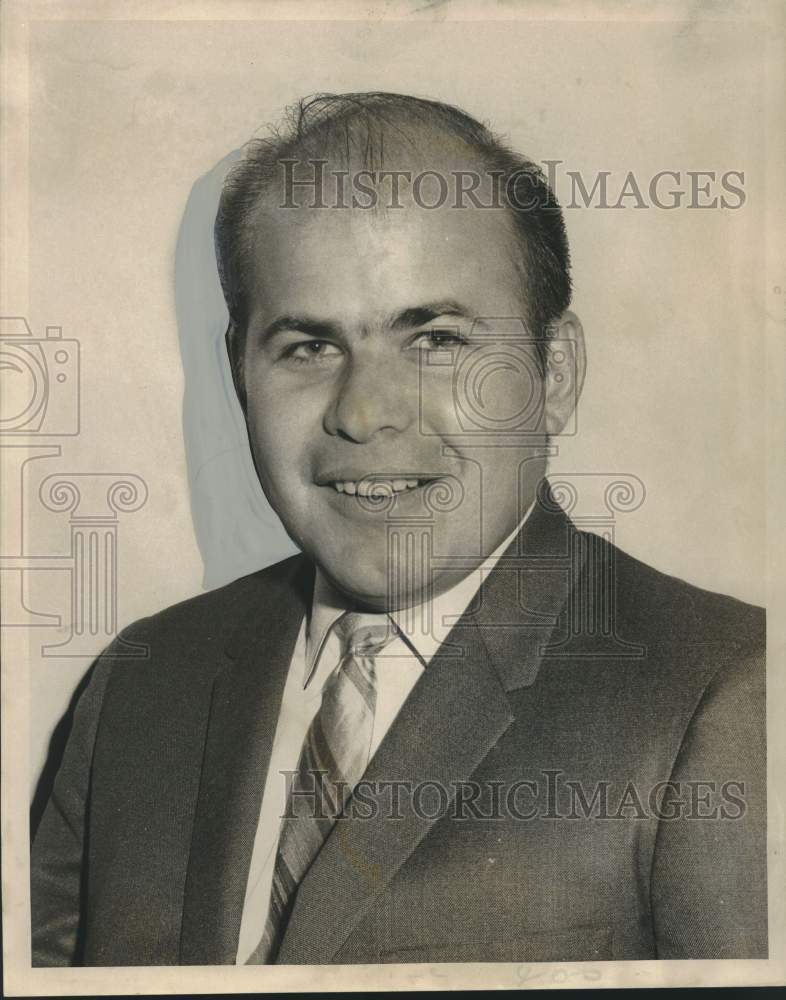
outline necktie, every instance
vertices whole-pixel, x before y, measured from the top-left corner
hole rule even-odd
[[[395,637],[395,628],[387,616],[348,612],[333,626],[340,640],[342,651],[338,665],[325,683],[320,708],[309,727],[289,793],[288,809],[282,822],[272,884],[269,912],[262,938],[246,964],[268,964],[273,963],[294,902],[297,888],[348,801],[369,760],[376,698],[375,656]]]

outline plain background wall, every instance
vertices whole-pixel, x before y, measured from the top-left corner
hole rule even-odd
[[[29,320],[36,335],[52,324],[82,343],[82,431],[44,471],[133,472],[145,479],[150,495],[141,511],[121,517],[118,580],[121,625],[201,591],[203,567],[192,526],[182,431],[183,380],[174,303],[174,257],[178,229],[192,184],[291,102],[310,92],[382,89],[411,92],[457,104],[495,127],[536,160],[554,159],[590,178],[599,170],[611,171],[610,190],[617,190],[629,169],[646,183],[659,170],[744,170],[747,202],[740,210],[566,209],[574,265],[575,305],[588,337],[589,367],[577,437],[561,441],[557,470],[634,474],[647,486],[646,502],[617,523],[617,543],[646,562],[706,587],[764,603],[763,250],[764,191],[760,33],[741,21],[465,23],[421,22],[38,22],[30,28]],[[38,775],[52,727],[90,661],[33,657],[31,672],[31,781]],[[32,548],[67,550],[67,521],[32,504],[28,513]],[[38,581],[35,594],[40,610],[63,611],[61,583]],[[51,635],[32,632],[32,653]]]

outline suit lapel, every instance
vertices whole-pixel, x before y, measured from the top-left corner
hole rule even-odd
[[[411,693],[364,774],[365,791],[377,810],[371,819],[347,818],[337,823],[299,887],[292,914],[277,957],[278,964],[323,964],[331,961],[365,913],[437,821],[412,808],[405,792],[401,797],[401,818],[390,821],[392,782],[405,782],[407,787],[427,781],[438,782],[452,801],[458,784],[471,776],[514,719],[507,692],[535,682],[545,647],[563,610],[578,567],[570,562],[571,523],[561,511],[554,513],[537,506],[521,534],[515,539],[481,589],[479,598],[457,623]]]
[[[268,765],[288,668],[312,588],[313,570],[304,558],[297,558],[284,563],[283,577],[271,584],[254,589],[253,597],[241,616],[242,622],[226,646],[226,661],[215,680],[211,700],[200,785],[185,887],[180,958],[181,964],[221,964],[234,963],[249,865]]]
[[[569,624],[566,620],[569,596],[580,585],[586,562],[586,546],[580,543],[582,537],[565,513],[556,506],[547,492],[544,499],[539,499],[522,530],[501,558],[481,588],[475,612],[470,618],[480,630],[491,660],[506,691],[511,691],[534,684],[544,658],[553,654],[555,640]]]

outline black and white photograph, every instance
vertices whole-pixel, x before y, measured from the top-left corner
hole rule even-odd
[[[784,6],[775,3],[407,4],[11,2],[4,7],[2,374],[3,909],[4,993],[14,996],[645,986],[777,986],[786,980],[784,885],[784,428]]]

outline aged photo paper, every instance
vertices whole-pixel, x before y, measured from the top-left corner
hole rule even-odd
[[[786,7],[774,2],[350,2],[218,0],[8,0],[2,7],[2,285],[0,292],[2,515],[2,875],[4,994],[12,996],[783,984],[786,979],[784,728],[786,430],[785,83]]]

